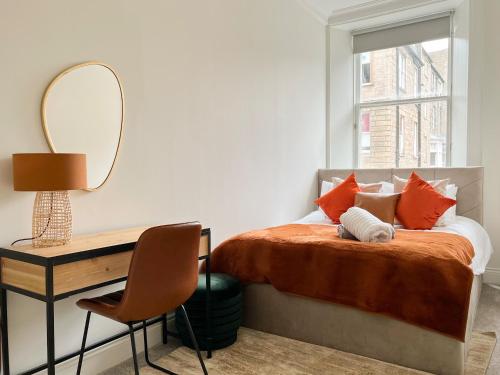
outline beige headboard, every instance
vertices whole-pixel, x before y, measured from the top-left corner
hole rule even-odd
[[[392,175],[396,175],[400,177],[407,178],[412,171],[415,171],[418,175],[427,180],[450,178],[450,183],[458,185],[457,204],[457,215],[468,217],[482,224],[483,218],[483,167],[465,167],[461,168],[405,168],[383,169],[320,169],[318,173],[318,194],[320,191],[322,181],[331,181],[331,177],[337,177],[344,178],[354,172],[358,181],[368,183],[382,181],[392,182]]]

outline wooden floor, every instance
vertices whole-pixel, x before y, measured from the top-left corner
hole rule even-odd
[[[333,350],[282,338],[261,337],[258,332],[243,329],[239,348],[235,345],[223,355],[220,351],[209,363],[209,370],[214,367],[218,368],[210,373],[237,375],[267,373],[269,366],[275,366],[273,374],[287,373],[298,374],[317,373],[313,367],[309,367],[309,373],[302,367],[303,361],[294,362],[299,358],[295,355],[279,349],[285,347],[293,348],[298,344],[303,352],[310,351],[317,353],[324,359],[316,363],[327,362],[336,366],[334,373],[347,374],[366,373],[366,366],[370,366],[370,374],[395,374],[399,375],[420,374],[412,370],[409,370]],[[474,330],[482,332],[494,332],[500,338],[500,290],[484,285],[481,297]],[[165,365],[182,367],[181,374],[199,374],[200,372],[196,358],[192,352],[178,347],[178,343],[174,340],[170,340],[170,344],[166,346],[160,346],[152,350],[152,358]],[[228,363],[234,362],[238,366],[242,365],[242,350],[248,355],[255,357],[256,353],[260,353],[260,357],[254,364],[265,372],[260,372],[252,368],[241,368],[242,372],[237,371],[238,367],[234,368],[228,368]],[[493,375],[500,374],[500,345],[496,345],[486,375]],[[107,375],[124,375],[133,374],[132,363],[128,361],[103,373]],[[491,341],[485,337],[473,362],[484,362],[483,358],[487,353],[480,352],[491,347]],[[484,374],[484,371],[477,367],[469,368],[468,375]],[[255,340],[259,341],[259,337],[264,340],[262,345],[272,347],[255,350]],[[159,373],[145,368],[141,370],[141,374],[148,375]],[[231,361],[234,354],[241,360]],[[254,361],[247,358],[247,364]],[[275,348],[276,339],[279,344]],[[287,341],[285,346],[282,340]],[[312,366],[311,361],[307,365]]]
[[[474,329],[480,331],[488,331],[495,332],[500,339],[500,290],[484,284],[483,287],[475,323]],[[490,364],[487,375],[496,375],[500,374],[500,343],[495,348]]]

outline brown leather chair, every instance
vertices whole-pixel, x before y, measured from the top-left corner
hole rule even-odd
[[[186,223],[154,227],[147,230],[141,235],[135,247],[130,266],[127,282],[124,290],[89,299],[78,300],[77,304],[80,308],[88,310],[77,372],[80,374],[90,318],[92,312],[128,325],[131,342],[135,373],[139,374],[134,335],[134,323],[142,322],[144,335],[145,357],[147,364],[156,369],[169,374],[175,373],[150,362],[148,353],[146,320],[163,314],[179,307],[183,313],[190,336],[196,351],[204,374],[208,374],[183,304],[194,292],[197,286],[198,276],[198,256],[201,231],[201,225],[197,223]]]

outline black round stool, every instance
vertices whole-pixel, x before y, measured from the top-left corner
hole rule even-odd
[[[211,273],[211,297],[210,301],[211,311],[211,349],[220,349],[228,346],[234,343],[237,338],[237,331],[240,326],[242,317],[242,295],[240,282],[236,279],[226,274]],[[186,309],[194,332],[201,350],[207,350],[206,304],[206,277],[200,275],[196,291],[184,305]],[[176,311],[175,320],[176,327],[180,335],[183,345],[193,348],[184,319],[180,311]]]

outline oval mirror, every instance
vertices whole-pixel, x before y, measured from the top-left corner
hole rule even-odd
[[[94,190],[102,186],[108,179],[116,160],[121,139],[124,116],[124,104],[123,91],[118,77],[115,71],[106,64],[95,62],[90,62],[71,67],[55,77],[46,90],[42,102],[42,123],[46,139],[52,152],[67,153],[85,153],[87,157],[87,168],[88,190]]]

